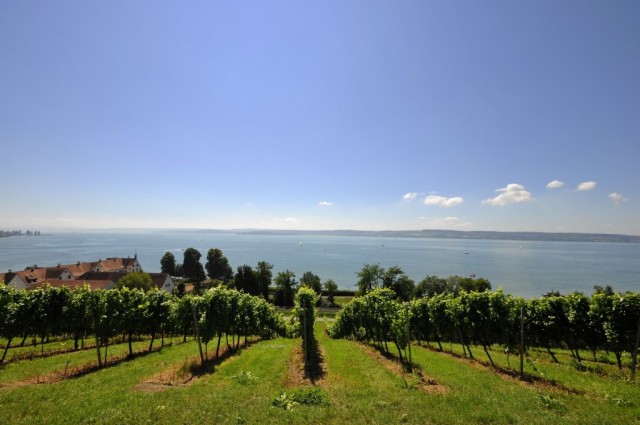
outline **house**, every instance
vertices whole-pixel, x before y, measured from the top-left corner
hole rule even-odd
[[[175,290],[175,283],[169,274],[165,273],[148,273],[152,280],[154,286],[159,289],[171,293]],[[126,273],[118,272],[89,272],[82,276],[79,280],[83,281],[96,280],[109,280],[115,282],[117,285],[117,281]]]
[[[98,263],[82,262],[78,261],[77,263],[68,265],[62,266],[68,269],[73,276],[74,279],[78,279],[83,275],[91,271],[95,266],[93,265]],[[60,267],[62,265],[57,265]]]
[[[175,283],[169,273],[148,273],[151,277],[154,286],[159,289],[171,293],[173,293],[175,289]]]
[[[74,279],[74,277],[70,270],[65,267],[58,265],[57,267],[45,268],[45,281],[60,280],[67,280]]]
[[[86,281],[91,280],[108,280],[112,281],[117,284],[119,279],[127,273],[119,272],[103,272],[91,271],[86,273],[76,280]]]
[[[129,257],[125,258],[113,257],[102,260],[98,260],[94,267],[91,271],[100,272],[117,272],[122,273],[141,272],[143,271],[137,259],[137,254],[132,258]]]
[[[26,289],[27,283],[16,273],[12,272],[12,270],[9,270],[8,273],[2,274],[0,276],[0,282],[4,282],[7,286],[11,286],[17,289]]]
[[[124,274],[135,272],[143,272],[142,268],[137,259],[137,254],[132,257],[111,257],[92,262],[78,262],[74,264],[63,265],[58,263],[56,267],[39,267],[35,265],[26,268],[22,271],[5,273],[0,275],[0,282],[4,281],[8,286],[12,286],[18,289],[29,289],[33,287],[39,287],[46,282],[54,286],[79,287],[86,281],[93,288],[111,289]],[[151,273],[154,286],[171,293],[175,286],[173,280],[164,273]]]
[[[73,275],[66,267],[57,266],[59,267],[45,268],[34,265],[22,271],[14,272],[10,271],[4,275],[3,279],[8,286],[12,286],[18,289],[25,289],[32,285],[40,284],[47,281],[75,279]]]

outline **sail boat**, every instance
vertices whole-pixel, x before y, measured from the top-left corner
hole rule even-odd
[[[469,247],[465,246],[465,250],[463,254],[468,255],[469,253],[468,248]]]

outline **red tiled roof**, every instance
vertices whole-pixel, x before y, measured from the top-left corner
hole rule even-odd
[[[148,273],[150,276],[152,280],[153,285],[157,288],[162,290],[167,279],[167,277],[171,276],[167,273]]]
[[[62,274],[66,271],[67,271],[71,272],[65,267],[49,267],[51,268],[46,268],[45,273],[45,278],[46,280],[53,279],[59,279]]]
[[[64,265],[60,266],[69,270],[72,275],[76,278],[78,278],[84,274],[90,271],[95,263],[87,262],[78,262],[74,264]]]
[[[15,272],[22,280],[28,284],[40,283],[44,281],[46,276],[46,268],[37,268],[31,267],[21,271]]]

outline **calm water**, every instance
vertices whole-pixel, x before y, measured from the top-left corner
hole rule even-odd
[[[535,297],[551,290],[558,290],[564,293],[576,290],[591,294],[594,285],[609,284],[621,291],[640,290],[640,244],[549,242],[491,241],[475,240],[383,238],[377,237],[301,236],[267,236],[177,232],[145,232],[141,233],[59,233],[37,237],[22,237],[0,238],[0,271],[21,270],[30,265],[51,266],[79,261],[88,261],[117,256],[122,257],[137,255],[144,271],[160,272],[160,259],[167,250],[173,252],[178,262],[182,262],[182,250],[191,246],[202,252],[204,265],[208,248],[221,248],[234,269],[241,264],[254,265],[263,259],[274,265],[274,273],[288,269],[296,273],[298,279],[306,271],[311,271],[320,276],[323,281],[330,278],[336,281],[340,288],[355,288],[357,279],[356,274],[365,263],[379,263],[384,267],[398,265],[416,282],[428,275],[448,276],[452,274],[467,275],[473,274],[490,280],[495,290],[501,285],[506,292],[527,297]]]

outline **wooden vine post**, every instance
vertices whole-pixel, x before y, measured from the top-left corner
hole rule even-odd
[[[405,305],[406,325],[407,344],[408,354],[408,369],[411,373],[412,371],[412,363],[411,342],[411,336],[409,322],[409,308],[408,304]]]
[[[304,311],[303,316],[303,336],[304,342],[305,362],[305,366],[307,366],[309,362],[309,342],[307,334],[307,306],[305,302],[305,306],[303,308]]]
[[[205,361],[202,349],[202,346],[199,332],[199,328],[196,310],[192,302],[191,304],[191,308],[194,322],[196,337],[198,344],[199,352],[201,360],[201,367],[204,371],[205,364]]]

